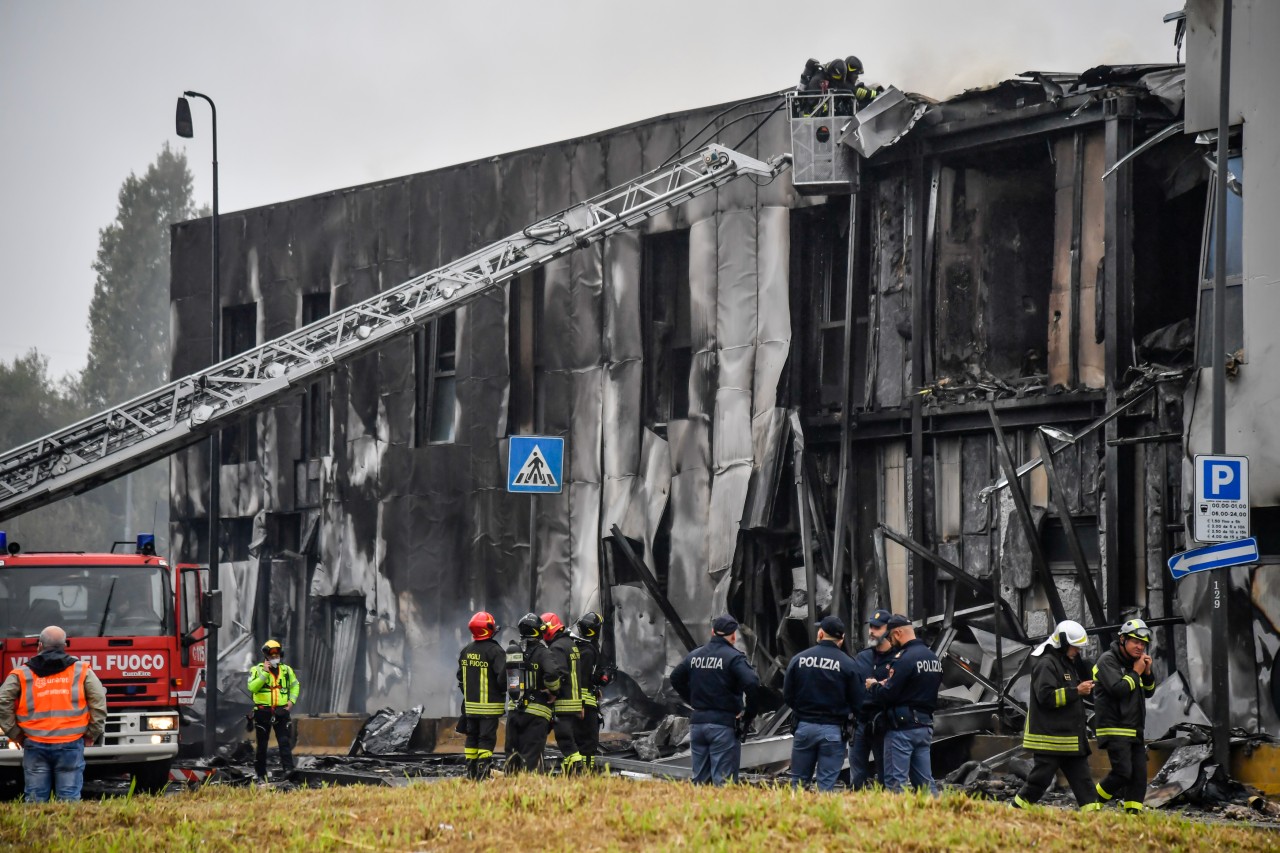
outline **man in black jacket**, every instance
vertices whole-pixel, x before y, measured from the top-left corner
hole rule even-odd
[[[552,721],[552,703],[560,688],[563,674],[554,656],[543,641],[546,627],[541,617],[534,613],[528,613],[518,622],[518,630],[524,644],[518,700],[508,722],[506,771],[511,772],[526,770],[543,771],[543,753]]]
[[[1084,627],[1072,620],[1065,620],[1057,625],[1053,634],[1032,652],[1031,692],[1022,745],[1034,755],[1033,769],[1012,802],[1015,807],[1026,808],[1041,798],[1059,770],[1063,771],[1083,812],[1098,809],[1087,760],[1089,752],[1083,698],[1093,692],[1094,683],[1085,676],[1086,666],[1080,657],[1081,651],[1089,642]]]
[[[677,693],[692,707],[690,739],[694,783],[721,786],[728,780],[737,781],[741,750],[735,727],[741,719],[744,729],[755,713],[756,692],[760,685],[759,677],[747,661],[745,655],[734,646],[738,622],[727,614],[714,619],[711,639],[707,644],[692,651],[671,673],[670,681]]]
[[[1107,802],[1119,797],[1126,812],[1137,813],[1143,810],[1147,779],[1147,753],[1144,739],[1146,700],[1156,687],[1151,658],[1147,652],[1153,633],[1142,619],[1131,619],[1122,624],[1118,638],[1093,667],[1096,733],[1099,746],[1108,752],[1111,768],[1110,773],[1094,788],[1102,801]]]
[[[544,638],[562,674],[560,685],[553,705],[554,717],[553,728],[557,745],[562,755],[561,771],[565,775],[574,775],[582,771],[584,759],[576,739],[576,732],[584,716],[581,687],[589,683],[590,674],[583,671],[580,648],[566,631],[560,617],[551,611],[541,616],[545,627]]]
[[[883,709],[867,696],[857,717],[856,726],[849,750],[851,787],[856,790],[866,787],[871,781],[870,756],[875,758],[875,781],[884,785],[884,738],[887,727]],[[854,657],[855,670],[861,684],[868,679],[881,682],[889,677],[889,664],[894,652],[888,633],[887,623],[891,615],[888,610],[878,609],[873,613],[868,625],[870,646],[859,651]]]
[[[796,719],[791,758],[792,786],[810,782],[816,767],[818,791],[829,791],[833,789],[845,758],[845,727],[862,706],[865,687],[857,676],[853,659],[841,650],[845,634],[845,626],[839,617],[830,614],[818,624],[817,644],[791,658],[784,677],[784,700],[793,709]]]
[[[583,757],[583,764],[588,771],[595,770],[599,744],[600,720],[599,710],[600,690],[611,678],[611,672],[601,661],[598,643],[603,626],[602,616],[594,611],[589,611],[577,620],[571,632],[580,657],[580,672],[584,675],[579,685],[583,714],[576,722],[574,735],[577,746]]]
[[[491,613],[480,611],[473,615],[468,626],[473,639],[460,653],[456,677],[463,696],[463,714],[466,730],[464,751],[468,778],[476,780],[488,779],[497,736],[498,723],[505,710],[506,671],[506,654],[496,637],[499,627]]]
[[[941,662],[928,646],[916,638],[913,625],[907,617],[894,613],[887,622],[891,641],[897,651],[889,663],[889,677],[881,682],[869,677],[865,682],[871,699],[883,707],[888,729],[884,743],[884,784],[891,791],[901,791],[909,781],[914,788],[927,788],[934,794],[938,793],[931,771],[931,749],[933,730],[933,717],[942,675]]]

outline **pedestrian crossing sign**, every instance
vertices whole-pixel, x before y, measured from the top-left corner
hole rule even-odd
[[[563,437],[534,436],[511,436],[509,442],[507,491],[517,493],[560,493],[562,489],[564,442]]]

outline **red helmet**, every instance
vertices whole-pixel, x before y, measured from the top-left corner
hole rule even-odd
[[[548,643],[564,630],[564,626],[558,615],[552,612],[542,613],[541,618],[545,626],[545,631],[544,638]]]
[[[467,625],[475,641],[484,640],[493,637],[499,628],[493,616],[489,612],[481,611],[474,614]]]

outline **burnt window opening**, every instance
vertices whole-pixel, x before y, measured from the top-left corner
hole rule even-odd
[[[221,330],[221,356],[223,360],[252,349],[257,345],[257,306],[255,302],[241,305],[224,307],[222,311]],[[251,415],[221,429],[220,464],[233,465],[258,461],[258,452],[256,430],[256,418]]]
[[[251,516],[241,518],[225,518],[219,520],[219,556],[220,562],[242,562],[250,559],[250,545],[252,541],[254,520]]]
[[[1226,358],[1243,348],[1243,200],[1238,185],[1243,178],[1243,157],[1237,154],[1228,159],[1229,181],[1226,210],[1227,239],[1225,277],[1225,350],[1217,357]],[[1213,339],[1214,312],[1213,295],[1216,268],[1216,213],[1217,183],[1216,173],[1210,178],[1205,215],[1197,329],[1197,364],[1204,369],[1214,366]]]
[[[309,460],[329,455],[330,435],[330,406],[332,378],[327,376],[311,384],[304,393],[302,402],[301,425],[301,458]],[[306,326],[323,319],[331,313],[331,293],[327,291],[303,295],[301,309],[301,325]]]
[[[509,345],[510,399],[508,426],[508,435],[533,434],[541,421],[538,405],[537,381],[542,364],[541,340],[542,316],[545,287],[545,276],[542,268],[515,278],[509,289]]]
[[[793,212],[791,242],[792,276],[804,301],[803,316],[808,329],[803,346],[803,396],[806,407],[810,411],[839,409],[843,403],[843,388],[847,362],[845,346],[848,296],[849,224],[849,202],[842,200]],[[866,322],[864,309],[862,321]]]
[[[456,383],[457,341],[456,312],[450,312],[431,321],[415,337],[416,381],[415,434],[416,445],[420,447],[432,444],[445,444],[454,442],[457,405]]]
[[[687,418],[689,413],[689,382],[692,365],[691,299],[689,275],[689,230],[683,230],[644,236],[642,242],[641,298],[644,377],[644,411],[646,424],[665,436],[665,426],[672,420]]]
[[[1050,303],[1054,274],[1056,165],[1042,138],[1033,142],[947,158],[940,169],[933,278],[935,375],[968,384],[988,373],[1008,382],[1047,376],[1051,327]]]

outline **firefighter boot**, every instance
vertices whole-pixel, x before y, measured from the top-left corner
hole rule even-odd
[[[465,774],[467,779],[471,780],[475,780],[478,778],[477,774],[478,766],[478,759],[472,758],[466,758],[465,761],[466,770]]]
[[[492,762],[492,758],[481,758],[476,760],[476,775],[475,777],[477,781],[486,781],[491,778],[490,774]]]

